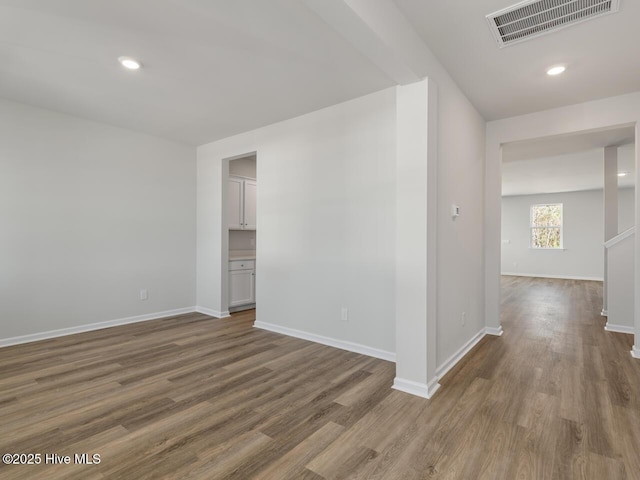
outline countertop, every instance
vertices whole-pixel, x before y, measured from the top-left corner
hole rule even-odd
[[[256,260],[256,254],[255,250],[229,250],[229,261],[238,260]]]

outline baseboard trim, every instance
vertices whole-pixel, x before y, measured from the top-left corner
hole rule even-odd
[[[241,306],[229,307],[228,312],[229,314],[253,309],[257,308],[255,303],[252,304],[242,305]]]
[[[486,328],[483,328],[457,351],[446,360],[441,366],[436,369],[436,375],[438,380],[442,379],[470,350],[474,348],[487,333]]]
[[[608,322],[607,323],[604,328],[607,331],[626,334],[633,334],[636,332],[635,331],[634,327],[612,324]]]
[[[200,306],[195,306],[197,307],[194,307],[196,312],[204,314],[215,317],[216,318],[226,318],[230,316],[230,315],[229,311],[225,311],[223,312]]]
[[[378,349],[355,343],[341,340],[277,325],[263,322],[255,320],[254,327],[265,330],[318,343],[329,346],[389,361],[395,362],[396,358],[395,353]]]
[[[603,309],[600,314],[600,315],[604,317],[608,317],[608,311],[604,309]]]
[[[602,282],[605,280],[601,277],[576,276],[564,275],[538,274],[526,273],[502,272],[501,275],[506,276],[534,277],[535,278],[545,278],[558,279],[575,280],[598,281]]]
[[[392,388],[399,391],[417,396],[428,399],[433,397],[440,387],[437,377],[433,378],[430,382],[426,384],[396,377],[395,378]]]
[[[485,333],[489,335],[500,336],[502,336],[503,332],[502,326],[501,325],[497,327],[485,327]]]
[[[634,346],[631,351],[631,356],[636,359],[640,359],[640,348],[635,346]]]
[[[196,311],[196,307],[187,307],[170,310],[140,315],[118,319],[77,326],[14,337],[2,339],[0,339],[0,348],[15,345],[27,343],[59,337],[123,325],[164,318],[189,313]]]

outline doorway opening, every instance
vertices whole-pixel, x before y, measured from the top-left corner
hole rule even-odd
[[[514,319],[516,303],[520,302],[517,315],[523,315],[523,304],[528,305],[526,310],[536,314],[539,325],[546,325],[548,333],[554,331],[554,321],[562,317],[566,321],[604,316],[601,320],[606,330],[634,334],[633,273],[635,218],[635,125],[622,125],[608,128],[502,144],[501,255],[502,297],[501,320],[507,328]],[[570,309],[575,315],[568,315]]]
[[[227,295],[228,309],[230,313],[256,308],[257,220],[257,154],[254,152],[228,160],[228,173],[226,181],[226,224],[227,246],[228,259],[227,272]]]

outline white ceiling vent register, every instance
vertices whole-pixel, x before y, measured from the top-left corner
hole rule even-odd
[[[500,47],[507,46],[603,15],[619,11],[619,0],[528,0],[486,16],[490,28]]]

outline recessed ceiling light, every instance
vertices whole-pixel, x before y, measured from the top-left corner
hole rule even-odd
[[[124,67],[128,69],[135,70],[139,69],[141,67],[141,63],[138,61],[130,57],[123,56],[118,58],[118,60],[121,64]]]
[[[616,175],[618,175],[618,177],[623,177],[627,175],[627,172],[620,172]]]
[[[549,68],[547,71],[547,75],[553,76],[558,75],[562,73],[566,70],[566,67],[561,65],[560,65]]]

